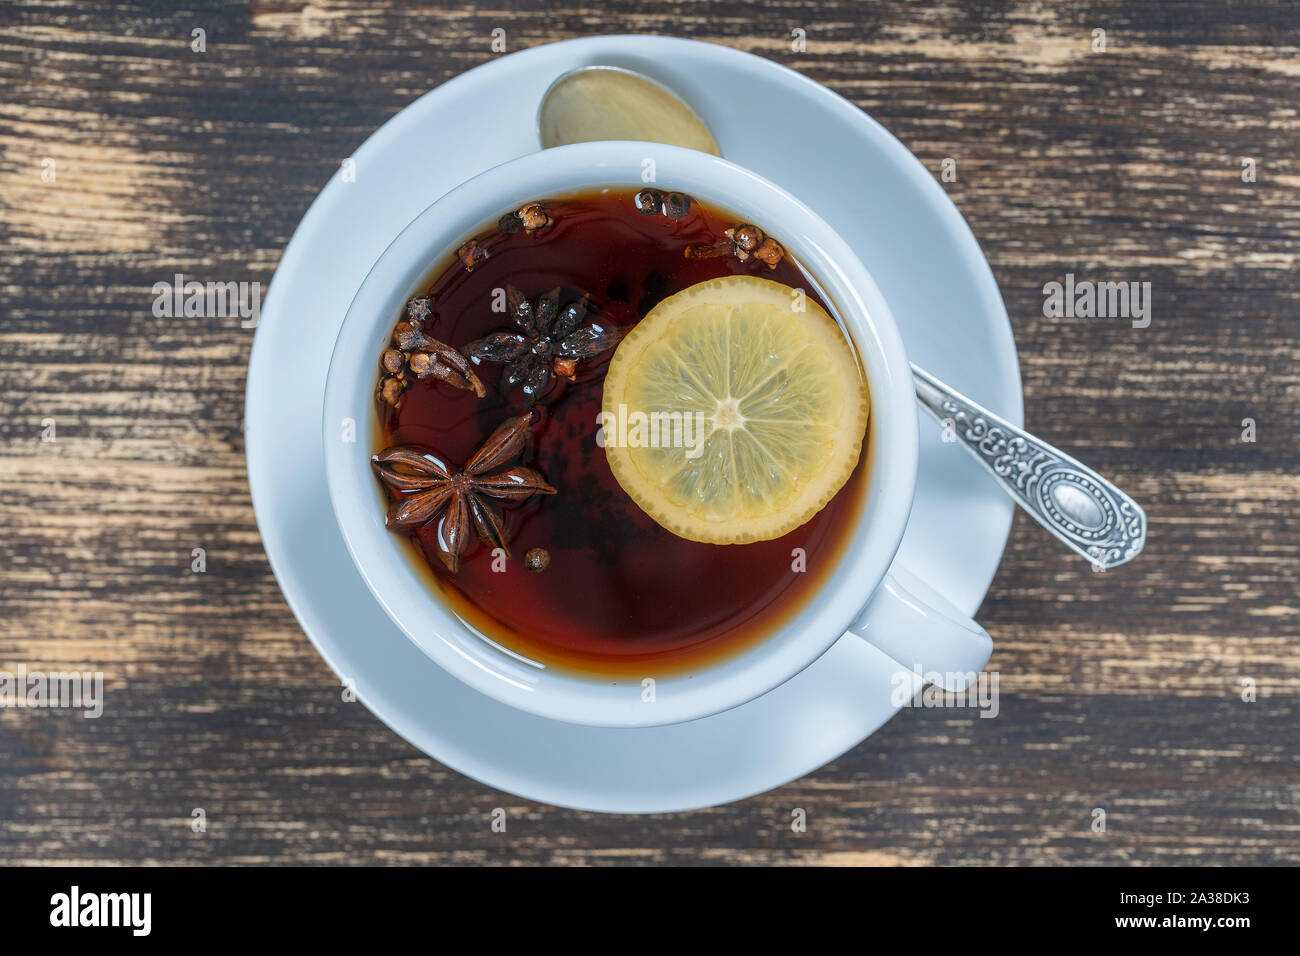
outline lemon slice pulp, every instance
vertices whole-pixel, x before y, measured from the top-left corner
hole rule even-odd
[[[824,507],[849,478],[858,462],[869,413],[869,394],[848,337],[826,311],[800,291],[774,281],[748,276],[730,276],[697,284],[660,302],[625,338],[611,360],[604,383],[602,408],[606,456],[622,489],[659,524],[683,538],[718,544],[738,544],[780,537],[803,524]]]

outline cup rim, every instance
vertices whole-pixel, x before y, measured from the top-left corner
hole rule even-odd
[[[917,462],[917,419],[909,366],[893,316],[865,266],[831,227],[795,197],[751,171],[719,157],[661,144],[621,142],[582,143],[533,153],[493,167],[454,188],[415,217],[375,261],[350,304],[331,355],[322,410],[326,478],[335,518],[352,560],[376,600],[402,632],[439,665],[475,689],[526,712],[566,722],[623,728],[676,724],[727,710],[772,690],[808,666],[842,637],[883,579],[902,538],[914,492]],[[643,699],[640,677],[587,677],[536,665],[473,630],[437,599],[414,565],[406,543],[383,527],[387,501],[371,473],[369,459],[378,420],[372,408],[377,359],[406,300],[419,292],[433,265],[504,212],[532,200],[588,188],[641,185],[645,160],[654,160],[656,188],[678,189],[762,226],[777,237],[819,285],[855,342],[871,390],[873,439],[868,488],[850,541],[821,588],[787,623],[747,648],[696,673],[656,677],[653,703]],[[353,441],[341,438],[342,422],[352,421]]]

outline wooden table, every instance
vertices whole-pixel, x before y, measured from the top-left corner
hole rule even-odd
[[[15,2],[0,9],[0,236],[0,669],[85,666],[105,672],[111,708],[99,721],[65,711],[0,710],[0,851],[7,862],[606,863],[1300,863],[1298,508],[1300,173],[1300,15],[1290,2],[902,3],[707,2],[501,3],[492,11],[320,0],[117,13]],[[963,710],[907,709],[867,742],[812,776],[740,804],[680,815],[620,819],[533,805],[448,771],[391,733],[362,707],[348,702],[286,607],[259,542],[245,477],[241,422],[250,333],[237,325],[154,318],[150,286],[176,272],[268,282],[289,236],[318,189],[373,130],[426,89],[492,57],[490,32],[502,27],[510,50],[598,32],[668,33],[710,40],[772,58],[828,85],[883,122],[936,174],[954,157],[958,179],[944,184],[987,252],[1011,315],[1023,367],[1028,425],[1113,477],[1148,507],[1148,550],[1135,564],[1097,575],[1021,514],[980,618],[995,636],[1002,714],[990,721]],[[1152,324],[1043,317],[1043,285],[1065,276],[1153,284]],[[192,548],[206,549],[207,573],[191,572]],[[807,833],[791,832],[792,809],[807,810]],[[206,809],[207,832],[192,832],[192,808]],[[509,815],[505,836],[489,826],[496,807]],[[191,51],[195,28],[205,30],[206,53]],[[806,51],[792,51],[793,29],[806,31]]]

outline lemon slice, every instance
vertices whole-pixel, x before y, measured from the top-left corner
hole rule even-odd
[[[609,465],[624,491],[661,526],[686,539],[719,544],[737,544],[777,538],[805,523],[825,505],[850,477],[858,461],[869,413],[869,395],[847,335],[821,306],[784,284],[754,277],[732,276],[696,284],[660,302],[625,338],[610,361],[603,392],[604,441]]]

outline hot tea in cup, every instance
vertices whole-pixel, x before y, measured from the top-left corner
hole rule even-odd
[[[533,661],[587,675],[662,675],[695,671],[758,642],[789,620],[815,594],[844,550],[868,484],[864,449],[868,402],[850,337],[832,320],[813,279],[768,231],[698,197],[659,188],[608,187],[537,199],[504,213],[437,263],[419,294],[407,301],[377,362],[375,472],[389,498],[388,527],[406,538],[427,569],[427,585],[476,632]]]
[[[760,175],[718,157],[659,144],[601,141],[549,149],[489,169],[452,190],[414,219],[377,260],[350,305],[331,358],[322,417],[326,475],[338,528],[372,595],[415,645],[468,687],[543,718],[614,728],[662,726],[717,714],[780,687],[839,640],[865,640],[907,670],[962,672],[981,669],[992,647],[986,633],[920,579],[893,564],[915,493],[918,425],[911,370],[887,304],[852,248],[809,208]]]

